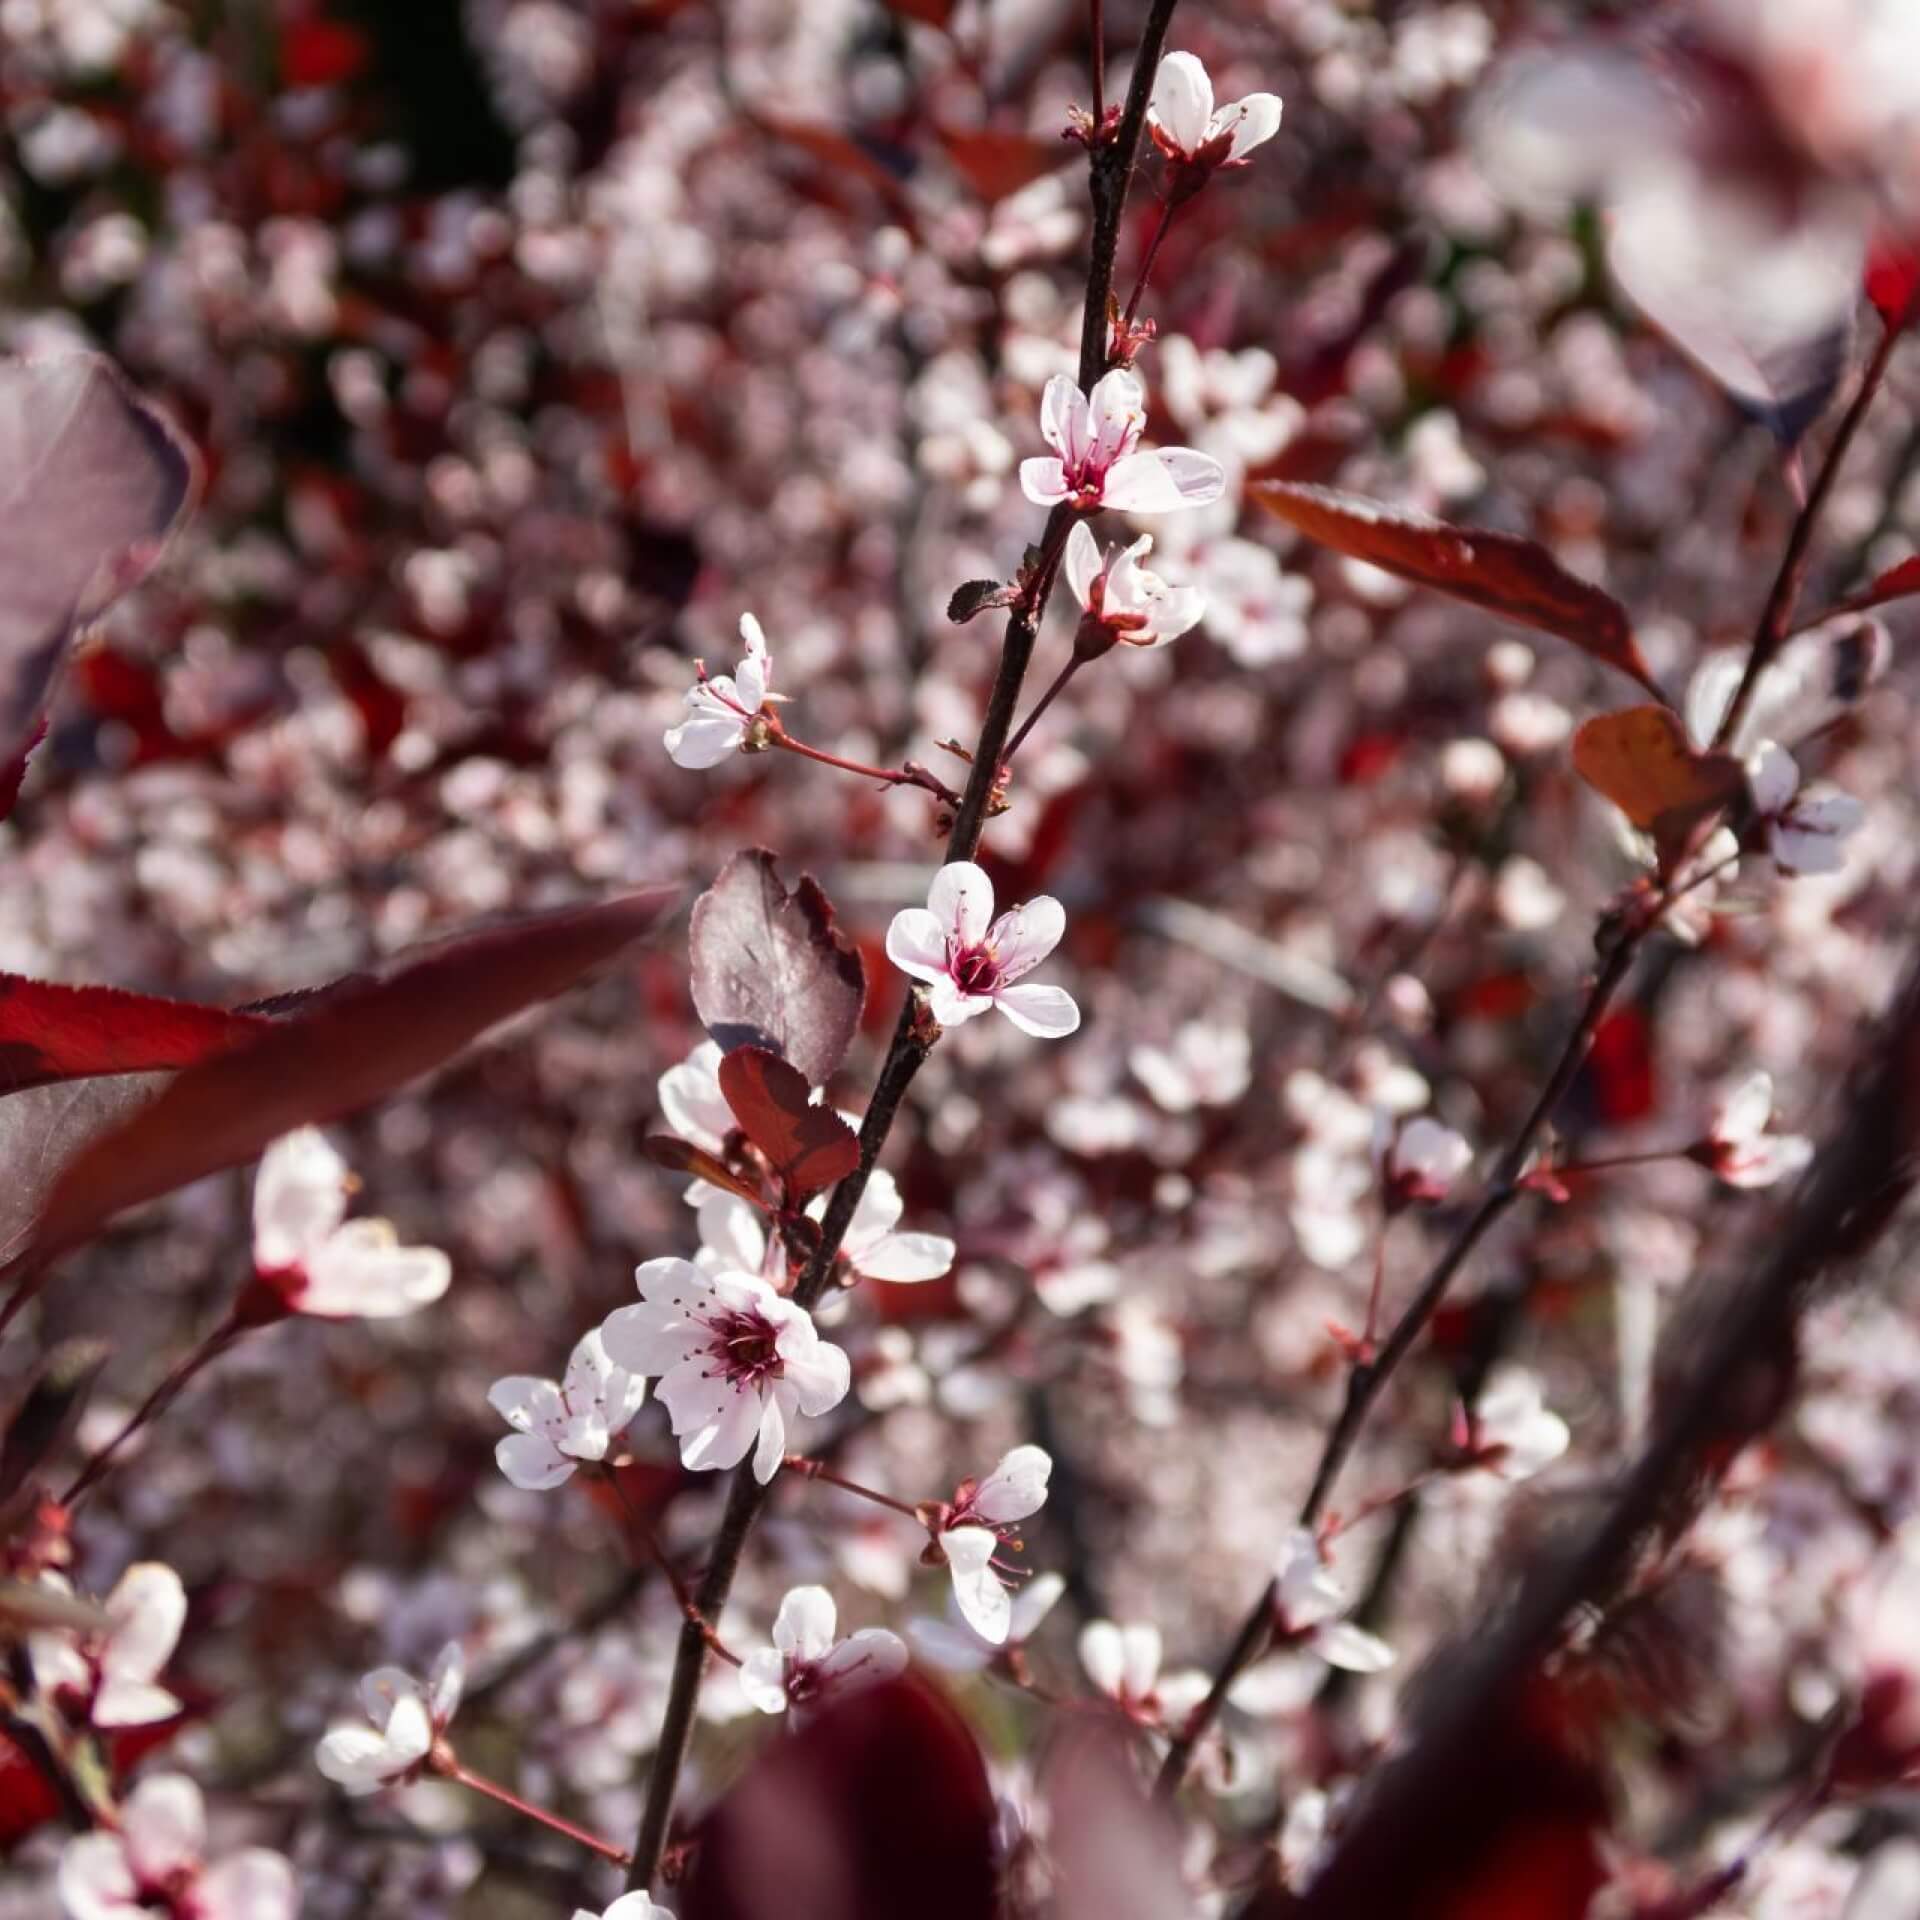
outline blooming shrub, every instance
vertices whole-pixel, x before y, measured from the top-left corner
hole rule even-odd
[[[1920,1905],[1916,1294],[1908,1272],[1920,1021],[1912,894],[1920,32],[1882,0],[1695,0],[1661,11],[1313,0],[845,0],[795,7],[484,0],[212,10],[144,0],[9,0],[0,22],[0,896],[0,1915],[465,1916],[1421,1920],[1899,1920]]]

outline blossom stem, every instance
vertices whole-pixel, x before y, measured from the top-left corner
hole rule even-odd
[[[1149,283],[1158,252],[1171,225],[1178,203],[1174,198],[1162,198],[1158,219],[1145,250],[1134,286],[1128,300],[1119,328],[1122,338],[1130,336],[1140,301]]]
[[[1813,538],[1850,446],[1874,401],[1906,325],[1920,299],[1917,292],[1904,313],[1887,322],[1858,389],[1837,430],[1790,533],[1787,546],[1759,619],[1741,680],[1711,743],[1717,751],[1735,739],[1756,693],[1762,675],[1786,641],[1811,564]]]
[[[1559,1164],[1549,1170],[1555,1175],[1580,1175],[1688,1158],[1688,1146],[1669,1147]]]
[[[958,806],[960,796],[926,769],[910,761],[897,768],[883,768],[832,754],[795,739],[783,731],[777,731],[771,736],[774,745],[812,761],[892,786],[907,785],[921,788],[950,806]]]
[[[617,1865],[626,1866],[630,1860],[629,1854],[611,1842],[606,1841],[552,1812],[529,1803],[498,1783],[471,1771],[456,1760],[437,1768],[446,1778],[549,1828]]]
[[[115,1434],[86,1464],[59,1504],[72,1509],[102,1479],[123,1447],[139,1430],[163,1413],[192,1379],[236,1342],[243,1329],[230,1318],[187,1354],[166,1375]]]
[[[689,1624],[700,1629],[709,1649],[729,1664],[738,1667],[744,1663],[721,1640],[715,1628],[700,1612],[686,1583],[674,1565],[656,1531],[634,1505],[615,1469],[609,1468],[604,1473],[605,1482],[611,1487],[629,1525],[668,1584],[683,1616]]]
[[[1178,0],[1153,0],[1134,61],[1126,102],[1115,138],[1090,149],[1089,184],[1094,216],[1081,334],[1078,386],[1089,391],[1109,366],[1108,312],[1124,204],[1141,143],[1152,86]],[[966,784],[949,837],[949,860],[971,860],[977,849],[1001,779],[1003,755],[1045,607],[1075,513],[1070,503],[1061,503],[1049,518],[1035,579],[1009,613],[996,674]],[[833,1281],[838,1252],[905,1094],[933,1045],[916,1017],[917,1001],[911,993],[905,1000],[859,1134],[859,1164],[832,1190],[817,1247],[792,1296],[810,1310]],[[681,1633],[628,1875],[629,1888],[646,1888],[654,1880],[670,1826],[678,1779],[689,1746],[708,1646],[691,1620]],[[744,1469],[736,1471],[695,1602],[704,1618],[718,1617],[727,1601],[746,1542],[771,1492]]]
[[[1002,757],[1003,764],[1011,762],[1029,733],[1057,696],[1066,686],[1083,663],[1077,654],[1068,660],[1060,673],[1035,704],[1010,740]]]
[[[797,1454],[785,1455],[783,1463],[785,1467],[807,1478],[824,1482],[919,1522],[919,1513],[913,1506],[836,1473],[820,1460]]]

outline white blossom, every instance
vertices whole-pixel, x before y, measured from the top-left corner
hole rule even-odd
[[[496,1443],[496,1459],[501,1471],[514,1485],[532,1491],[563,1485],[581,1462],[602,1462],[614,1441],[623,1434],[645,1399],[645,1380],[612,1363],[599,1330],[591,1330],[574,1346],[563,1381],[512,1375],[496,1381],[488,1392],[489,1403],[516,1430]]]
[[[1824,781],[1802,785],[1797,765],[1789,753],[1772,740],[1763,740],[1746,762],[1748,789],[1755,811],[1765,826],[1767,851],[1780,871],[1794,875],[1828,874],[1840,871],[1845,862],[1844,842],[1864,820],[1864,809],[1857,798]]]
[[[1436,1204],[1443,1200],[1472,1160],[1472,1148],[1460,1134],[1428,1116],[1416,1116],[1395,1124],[1383,1117],[1375,1139],[1375,1156],[1385,1182],[1388,1206],[1396,1209],[1413,1203]]]
[[[723,1153],[727,1136],[739,1126],[720,1088],[717,1072],[724,1053],[718,1043],[709,1039],[696,1047],[687,1059],[663,1073],[657,1083],[657,1096],[663,1120],[678,1137],[716,1157]]]
[[[1182,1114],[1207,1106],[1229,1107],[1239,1100],[1251,1084],[1251,1044],[1245,1028],[1194,1020],[1179,1027],[1166,1049],[1141,1044],[1128,1053],[1128,1064],[1158,1106],[1170,1114]]]
[[[1171,1725],[1180,1723],[1209,1691],[1209,1676],[1195,1668],[1162,1675],[1162,1637],[1156,1625],[1136,1623],[1122,1624],[1098,1618],[1084,1625],[1077,1644],[1082,1666],[1097,1689],[1134,1714]]]
[[[1172,588],[1162,577],[1139,564],[1153,546],[1152,537],[1144,534],[1127,547],[1103,549],[1084,521],[1076,521],[1068,535],[1063,571],[1087,622],[1105,630],[1110,640],[1145,649],[1161,647],[1198,625],[1206,606],[1204,593],[1193,587]]]
[[[652,1901],[645,1891],[637,1890],[621,1895],[597,1916],[585,1909],[575,1909],[571,1920],[675,1920],[670,1910]]]
[[[909,1662],[906,1644],[886,1629],[864,1629],[836,1642],[837,1608],[827,1588],[814,1585],[791,1589],[782,1601],[772,1632],[773,1647],[756,1650],[746,1658],[738,1678],[747,1701],[764,1713],[799,1711],[817,1702],[828,1691],[874,1683],[900,1674]]]
[[[139,1782],[122,1806],[117,1828],[81,1834],[69,1841],[60,1858],[56,1879],[59,1900],[70,1920],[134,1920],[160,1912],[185,1920],[291,1920],[300,1907],[293,1868],[282,1855],[264,1848],[245,1848],[210,1866],[206,1863],[206,1820],[201,1792],[193,1782],[177,1774],[153,1774]]]
[[[253,1255],[257,1274],[291,1312],[327,1318],[388,1318],[407,1314],[442,1297],[451,1282],[451,1264],[446,1254],[437,1248],[400,1246],[391,1223],[378,1218],[344,1219],[353,1180],[346,1163],[318,1129],[305,1126],[277,1139],[263,1156],[256,1179],[253,1214]]]
[[[1003,1549],[1021,1544],[1011,1533],[1011,1526],[1043,1507],[1052,1465],[1050,1456],[1038,1446],[1026,1445],[1012,1449],[983,1481],[963,1483],[943,1520],[937,1541],[951,1572],[956,1605],[968,1625],[993,1646],[1005,1645],[1012,1625],[1012,1603],[994,1563]]]
[[[1138,450],[1146,419],[1145,390],[1138,376],[1126,368],[1109,371],[1085,395],[1067,375],[1053,375],[1042,393],[1041,435],[1054,454],[1023,460],[1020,471],[1022,489],[1029,501],[1050,506],[1069,500],[1082,513],[1101,507],[1130,512],[1162,513],[1207,505],[1221,497],[1225,487],[1225,469],[1209,456],[1189,448]]]
[[[1246,165],[1251,151],[1273,137],[1282,122],[1282,100],[1272,93],[1257,92],[1216,108],[1211,79],[1201,61],[1190,53],[1178,52],[1165,56],[1156,74],[1149,106],[1148,127],[1156,143],[1172,161],[1211,169]]]
[[[1813,1157],[1813,1142],[1802,1136],[1769,1133],[1773,1110],[1772,1077],[1763,1069],[1722,1090],[1711,1109],[1707,1139],[1693,1149],[1693,1155],[1730,1186],[1761,1189],[1800,1172]]]
[[[667,1406],[685,1467],[694,1470],[729,1469],[753,1451],[755,1477],[764,1483],[772,1479],[784,1456],[789,1425],[797,1415],[818,1416],[839,1403],[850,1386],[850,1366],[843,1350],[820,1339],[809,1313],[756,1276],[741,1272],[704,1273],[687,1260],[664,1258],[646,1262],[636,1271],[641,1303],[614,1311],[601,1326],[608,1353],[617,1364],[656,1381],[656,1396]]]
[[[1326,1562],[1314,1534],[1306,1528],[1294,1528],[1286,1537],[1275,1567],[1276,1609],[1284,1635],[1301,1639],[1326,1664],[1361,1673],[1377,1672],[1392,1664],[1396,1655],[1384,1641],[1340,1617],[1348,1606],[1345,1589]]]
[[[1064,933],[1065,913],[1057,900],[1042,895],[995,919],[993,885],[983,870],[969,861],[943,866],[931,885],[927,909],[903,909],[892,921],[887,938],[888,957],[904,972],[930,984],[929,1012],[942,1027],[956,1025],[995,1007],[1022,1031],[1036,1037],[1053,1038],[1072,1034],[1080,1024],[1079,1008],[1063,988],[1016,984],[1051,953]]]
[[[974,1673],[986,1668],[1003,1648],[982,1638],[961,1613],[957,1593],[949,1592],[948,1618],[937,1620],[921,1617],[909,1623],[909,1633],[923,1656],[940,1667],[956,1673]],[[1065,1591],[1065,1579],[1056,1572],[1040,1573],[1011,1596],[1006,1648],[1019,1647],[1032,1637]]]
[[[180,1700],[157,1682],[172,1655],[186,1618],[186,1594],[177,1573],[160,1562],[140,1562],[127,1568],[104,1603],[111,1625],[104,1634],[87,1635],[57,1628],[30,1635],[29,1652],[36,1683],[47,1693],[67,1696],[70,1703],[83,1703],[86,1721],[101,1729],[147,1725],[170,1718],[182,1709]],[[60,1576],[47,1576],[46,1584],[59,1592],[68,1590]]]
[[[665,733],[664,742],[674,764],[690,770],[703,770],[715,766],[744,745],[751,724],[769,698],[772,669],[765,636],[755,615],[744,613],[739,628],[747,652],[732,675],[701,676],[684,697],[689,717]]]
[[[1571,1442],[1567,1422],[1546,1407],[1540,1382],[1524,1369],[1510,1368],[1497,1377],[1476,1402],[1472,1424],[1476,1455],[1501,1478],[1516,1481],[1531,1477],[1562,1456]]]
[[[465,1661],[458,1642],[445,1646],[424,1684],[398,1667],[382,1667],[365,1675],[359,1690],[366,1720],[337,1724],[317,1743],[316,1760],[320,1773],[352,1795],[367,1795],[417,1775],[457,1709],[465,1681]]]

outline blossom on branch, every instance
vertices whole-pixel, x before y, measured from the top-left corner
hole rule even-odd
[[[562,1382],[526,1376],[508,1376],[496,1381],[488,1392],[489,1404],[516,1430],[496,1443],[496,1459],[502,1473],[516,1486],[526,1490],[544,1490],[562,1485],[581,1463],[600,1463],[637,1413],[645,1398],[646,1380],[612,1363],[599,1330],[591,1330],[575,1345]]]
[[[1505,1370],[1477,1400],[1470,1423],[1470,1464],[1486,1467],[1503,1479],[1517,1481],[1531,1477],[1566,1453],[1571,1435],[1566,1421],[1546,1407],[1540,1382],[1521,1368]]]
[[[142,1780],[127,1798],[115,1829],[82,1834],[69,1841],[59,1861],[57,1887],[62,1909],[73,1920],[138,1920],[138,1916],[169,1915],[175,1920],[292,1920],[300,1907],[293,1868],[282,1855],[264,1848],[247,1848],[207,1866],[205,1809],[199,1787],[180,1774],[156,1774]]]
[[[1833,874],[1845,865],[1844,842],[1864,820],[1864,808],[1857,798],[1824,781],[1802,785],[1797,764],[1786,750],[1771,740],[1763,740],[1746,762],[1748,787],[1753,806],[1765,831],[1767,852],[1781,872],[1793,875]]]
[[[762,1484],[772,1479],[785,1453],[788,1428],[796,1415],[818,1416],[838,1404],[850,1387],[850,1366],[844,1350],[820,1339],[808,1312],[756,1276],[741,1272],[704,1273],[687,1260],[663,1258],[643,1263],[636,1271],[641,1303],[609,1314],[601,1329],[607,1352],[617,1364],[654,1380],[657,1397],[667,1406],[685,1467],[693,1471],[731,1468],[753,1451],[753,1472]]]
[[[707,677],[697,662],[699,677],[685,697],[689,717],[665,733],[664,740],[670,758],[683,769],[702,770],[713,767],[746,744],[752,723],[770,696],[771,662],[762,627],[750,612],[739,621],[747,656],[737,664],[734,674]]]
[[[319,1741],[315,1759],[321,1773],[351,1795],[367,1795],[418,1776],[457,1709],[465,1681],[465,1662],[458,1642],[445,1646],[424,1684],[398,1667],[381,1667],[364,1676],[359,1693],[367,1721],[338,1724]]]
[[[1209,1691],[1209,1677],[1197,1668],[1162,1674],[1162,1636],[1157,1626],[1141,1623],[1120,1624],[1108,1619],[1096,1619],[1083,1626],[1077,1643],[1081,1664],[1094,1686],[1132,1717],[1152,1725],[1178,1726]]]
[[[451,1282],[451,1262],[439,1248],[401,1246],[390,1222],[380,1218],[344,1219],[353,1177],[343,1159],[316,1127],[301,1127],[275,1141],[263,1156],[256,1180],[253,1214],[253,1255],[259,1285],[282,1311],[327,1318],[391,1318],[407,1314],[442,1297]]]
[[[1045,1502],[1052,1461],[1044,1449],[1029,1444],[1011,1450],[982,1482],[963,1482],[940,1519],[937,1548],[952,1572],[955,1602],[964,1620],[985,1640],[996,1647],[1006,1643],[1012,1623],[1012,1603],[995,1564],[1003,1549],[1019,1550],[1022,1545],[1011,1526],[1039,1510]]]
[[[929,984],[928,1008],[941,1027],[957,1025],[994,1007],[1022,1031],[1043,1038],[1065,1037],[1078,1029],[1081,1015],[1072,997],[1059,987],[1016,984],[1051,953],[1064,933],[1065,913],[1058,900],[1042,895],[995,919],[993,885],[983,870],[969,861],[945,865],[931,884],[927,909],[904,909],[893,918],[887,937],[887,955],[902,971]]]
[[[186,1594],[177,1573],[160,1562],[141,1562],[127,1568],[104,1603],[111,1625],[104,1634],[90,1635],[57,1628],[31,1634],[27,1645],[36,1684],[71,1713],[99,1729],[148,1725],[168,1719],[181,1710],[181,1701],[157,1681],[172,1656],[186,1618]],[[62,1577],[49,1574],[44,1582],[55,1591],[68,1591]]]
[[[837,1612],[832,1596],[825,1587],[810,1585],[789,1590],[782,1602],[772,1630],[773,1646],[749,1654],[739,1673],[741,1691],[753,1706],[765,1713],[805,1710],[829,1691],[870,1684],[899,1675],[908,1663],[908,1648],[900,1638],[886,1629],[866,1628],[836,1643]]]
[[[1376,1636],[1339,1617],[1349,1605],[1345,1589],[1323,1557],[1321,1545],[1310,1530],[1296,1527],[1287,1534],[1275,1568],[1275,1613],[1281,1638],[1301,1640],[1326,1664],[1361,1673],[1377,1672],[1394,1663],[1394,1651]]]
[[[1446,1198],[1453,1185],[1472,1162],[1472,1148],[1460,1134],[1429,1117],[1418,1116],[1395,1123],[1382,1114],[1375,1138],[1375,1158],[1383,1179],[1387,1209],[1392,1213],[1412,1204],[1438,1204]]]
[[[1152,536],[1142,535],[1128,546],[1103,549],[1085,523],[1077,521],[1068,535],[1064,564],[1067,581],[1083,611],[1082,636],[1075,646],[1086,654],[1104,650],[1117,642],[1148,649],[1165,645],[1197,625],[1205,611],[1205,595],[1194,587],[1176,588],[1138,562],[1152,549]]]
[[[1762,1188],[1799,1173],[1813,1158],[1813,1141],[1798,1135],[1775,1135],[1768,1131],[1773,1112],[1773,1082],[1764,1069],[1723,1090],[1710,1112],[1708,1136],[1689,1150],[1689,1156],[1732,1187]]]
[[[1163,154],[1178,166],[1210,172],[1249,165],[1250,152],[1278,133],[1284,105],[1276,94],[1257,92],[1215,108],[1212,81],[1200,59],[1188,52],[1176,52],[1165,57],[1156,73],[1148,111],[1148,130]]]
[[[1145,386],[1132,370],[1118,368],[1104,375],[1086,395],[1065,375],[1053,375],[1043,392],[1040,422],[1042,436],[1055,455],[1024,459],[1020,469],[1022,491],[1033,503],[1052,506],[1068,500],[1082,513],[1102,507],[1131,512],[1160,513],[1205,506],[1220,498],[1225,488],[1225,469],[1212,457],[1189,448],[1137,450],[1146,419]]]

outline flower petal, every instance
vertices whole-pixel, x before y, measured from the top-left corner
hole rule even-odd
[[[997,1537],[987,1528],[965,1527],[946,1530],[938,1539],[949,1563],[956,1603],[965,1621],[991,1645],[1004,1645],[1011,1623],[1011,1600],[989,1563],[998,1546]]]
[[[780,1713],[786,1710],[788,1702],[785,1684],[785,1661],[781,1653],[771,1648],[761,1648],[747,1656],[737,1675],[740,1691],[752,1706],[764,1713]]]
[[[1199,58],[1184,51],[1165,56],[1155,76],[1148,113],[1183,155],[1192,156],[1205,143],[1213,112],[1212,82]]]
[[[1278,131],[1282,120],[1283,104],[1279,96],[1265,91],[1247,95],[1221,111],[1215,132],[1232,128],[1228,163],[1240,161],[1250,152],[1272,138]]]
[[[907,908],[897,913],[890,925],[886,941],[886,952],[892,963],[904,973],[924,981],[935,982],[945,977],[947,969],[947,932],[932,912],[923,908]]]
[[[1069,498],[1071,490],[1067,483],[1065,469],[1061,461],[1055,457],[1037,456],[1022,460],[1019,470],[1021,489],[1026,498],[1035,504],[1051,506]]]
[[[544,1491],[562,1484],[575,1472],[575,1462],[563,1455],[541,1434],[515,1433],[502,1437],[496,1444],[496,1461],[502,1474],[516,1487],[530,1491]]]
[[[701,713],[690,717],[664,734],[664,743],[671,761],[687,770],[705,770],[717,765],[737,749],[745,735],[745,720],[730,714]]]
[[[1747,784],[1753,804],[1758,812],[1770,815],[1782,812],[1791,802],[1800,785],[1798,769],[1790,754],[1775,742],[1768,740],[1761,742],[1746,761]]]
[[[811,1663],[823,1659],[833,1647],[838,1613],[830,1592],[821,1585],[808,1585],[789,1590],[782,1601],[771,1633],[775,1647],[782,1653]]]
[[[1042,962],[1057,946],[1065,931],[1065,911],[1058,900],[1044,895],[1033,898],[1004,916],[993,926],[990,941],[1003,982],[1013,983]]]
[[[1064,571],[1069,585],[1082,609],[1090,610],[1092,585],[1102,571],[1102,558],[1099,543],[1084,520],[1075,520],[1068,536],[1064,560]]]
[[[140,1911],[140,1889],[123,1844],[117,1835],[96,1831],[71,1839],[61,1853],[56,1879],[61,1911],[72,1920],[124,1920]]]
[[[954,940],[971,947],[984,941],[993,923],[994,892],[990,879],[981,867],[969,861],[947,863],[936,875],[929,889],[928,910]]]
[[[1000,989],[991,1002],[1021,1031],[1038,1038],[1065,1038],[1079,1028],[1081,1016],[1076,1002],[1063,988],[1039,984],[1021,984]]]
[[[975,1491],[972,1509],[990,1522],[1001,1523],[1024,1519],[1038,1511],[1045,1503],[1053,1461],[1045,1449],[1029,1443],[1010,1450]]]
[[[1396,1655],[1387,1643],[1350,1622],[1339,1621],[1322,1624],[1312,1634],[1312,1649],[1329,1665],[1359,1673],[1370,1673],[1383,1670],[1394,1663]]]
[[[196,1887],[197,1913],[205,1920],[293,1920],[300,1908],[293,1868],[285,1856],[266,1848],[252,1846],[224,1858],[201,1877]]]
[[[781,1468],[786,1448],[788,1410],[784,1393],[779,1386],[764,1395],[753,1462],[754,1477],[762,1486],[771,1481]]]
[[[957,1247],[951,1239],[933,1234],[913,1232],[889,1234],[850,1260],[856,1270],[869,1279],[896,1284],[922,1283],[942,1277],[951,1270]]]
[[[253,1211],[254,1260],[262,1271],[272,1272],[295,1266],[334,1231],[345,1216],[349,1171],[344,1160],[316,1127],[301,1127],[273,1142],[262,1158],[256,1178]]]
[[[1075,381],[1067,375],[1055,374],[1049,378],[1043,391],[1040,412],[1040,429],[1044,442],[1064,459],[1074,457],[1077,442],[1086,438],[1086,403]]]

